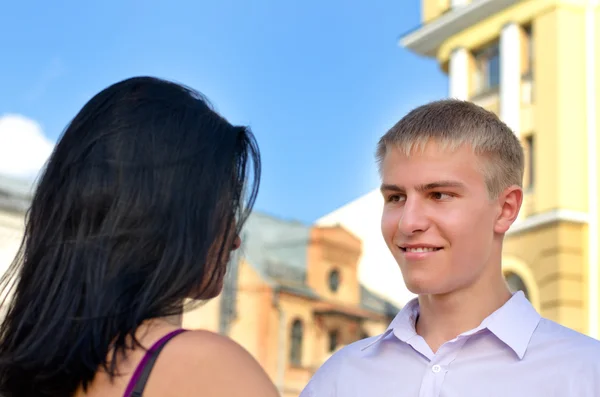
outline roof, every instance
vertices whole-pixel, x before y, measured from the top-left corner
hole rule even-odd
[[[5,210],[13,212],[26,212],[29,207],[32,198],[33,190],[33,185],[30,180],[14,178],[0,173],[0,210]]]
[[[307,249],[310,238],[311,227],[300,222],[276,218],[260,212],[253,212],[249,217],[242,232],[242,252],[247,261],[254,267],[261,276],[273,279],[280,279],[287,282],[304,284],[306,280]]]
[[[361,294],[361,306],[366,309],[381,314],[389,316],[394,316],[401,310],[399,308],[389,301],[363,286],[361,285],[360,296]]]
[[[307,252],[310,241],[310,234],[312,226],[293,220],[287,220],[279,218],[260,212],[255,211],[249,217],[242,232],[242,254],[246,260],[259,274],[264,280],[279,290],[286,291],[312,299],[320,299],[319,295],[306,284],[306,277],[308,258]],[[363,309],[383,315],[394,316],[399,310],[393,304],[361,285],[360,290],[361,301],[360,305]]]
[[[418,54],[429,57],[436,57],[438,50],[449,38],[482,21],[491,15],[496,15],[507,8],[520,2],[522,0],[480,0],[478,1],[473,1],[468,4],[452,9],[433,20],[403,35],[399,40],[399,44],[403,47],[410,49]]]

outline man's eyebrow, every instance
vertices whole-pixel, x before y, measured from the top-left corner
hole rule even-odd
[[[456,181],[446,180],[444,181],[437,181],[425,184],[419,185],[416,188],[417,191],[422,192],[442,188],[453,188],[464,189],[465,185],[463,183]],[[382,184],[380,188],[380,192],[403,192],[406,190],[404,188],[394,184]]]
[[[445,181],[437,181],[417,186],[416,190],[421,192],[426,191],[442,188],[456,188],[463,189],[466,187],[463,183],[456,181],[447,180]]]
[[[404,190],[404,189],[394,184],[382,184],[380,188],[381,193],[382,192],[386,191],[399,192],[403,192]]]

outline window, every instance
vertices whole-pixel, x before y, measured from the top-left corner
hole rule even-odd
[[[505,274],[505,278],[511,292],[523,291],[523,292],[529,300],[529,296],[527,288],[523,280],[516,274],[512,272],[508,272]]]
[[[337,330],[333,330],[329,332],[329,352],[331,352],[335,351],[338,345],[338,332]]]
[[[499,87],[500,81],[500,55],[498,42],[496,42],[474,53],[475,69],[475,89],[474,95],[482,94]]]
[[[329,274],[329,282],[328,282],[330,290],[333,292],[337,292],[338,288],[339,288],[340,278],[340,274],[338,270],[332,270]]]
[[[292,365],[300,366],[302,361],[303,327],[303,322],[299,319],[295,319],[292,325],[291,334],[290,359]]]
[[[524,186],[525,190],[531,190],[534,188],[535,176],[535,159],[534,154],[535,150],[534,143],[534,138],[533,134],[532,134],[525,137],[524,142],[525,165]]]

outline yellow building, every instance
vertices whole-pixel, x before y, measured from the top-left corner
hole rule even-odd
[[[542,315],[593,337],[599,338],[598,257],[598,124],[600,80],[595,75],[596,68],[600,66],[600,12],[597,1],[587,0],[422,0],[422,26],[400,38],[401,45],[420,55],[434,59],[449,76],[449,96],[469,100],[497,113],[521,138],[526,154],[525,197],[521,215],[507,237],[504,249],[504,268],[512,287],[525,289],[530,299]]]

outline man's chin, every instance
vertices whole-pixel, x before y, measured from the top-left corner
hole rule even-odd
[[[437,295],[444,294],[447,289],[437,283],[424,280],[411,280],[405,278],[405,285],[408,290],[412,293],[416,295]]]

